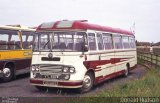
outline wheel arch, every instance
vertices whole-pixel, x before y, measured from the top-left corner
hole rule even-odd
[[[85,74],[90,73],[94,74],[93,75],[94,81],[95,83],[95,72],[91,67],[90,70],[89,68]]]

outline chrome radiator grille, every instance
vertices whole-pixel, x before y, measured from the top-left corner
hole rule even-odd
[[[62,66],[48,65],[40,65],[39,71],[40,69],[40,74],[43,75],[48,74],[46,75],[50,74],[53,74],[62,73]]]

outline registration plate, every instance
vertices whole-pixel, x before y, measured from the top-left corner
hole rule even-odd
[[[43,75],[43,78],[52,79],[57,79],[58,77],[58,75]]]
[[[46,85],[50,85],[57,86],[58,84],[58,82],[52,81],[44,81],[43,84]]]

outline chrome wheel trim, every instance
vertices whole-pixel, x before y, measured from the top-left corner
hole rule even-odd
[[[90,76],[86,75],[85,76],[83,80],[83,88],[88,88],[92,85],[92,81]]]
[[[10,77],[11,73],[11,70],[8,68],[4,68],[3,71],[4,77],[8,77],[6,78]]]

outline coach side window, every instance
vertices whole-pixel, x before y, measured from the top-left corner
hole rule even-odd
[[[7,32],[5,32],[2,30],[0,30],[0,50],[7,50],[8,49],[8,45],[7,44],[9,36]]]
[[[113,49],[113,43],[111,34],[108,34],[104,33],[103,35],[103,39],[105,50],[112,49]]]
[[[90,50],[96,50],[96,45],[95,34],[93,33],[89,33],[88,36],[89,49]]]
[[[0,41],[0,50],[8,50],[21,49],[20,44],[20,39],[18,35],[17,31],[5,30],[0,30],[0,38],[1,36]]]
[[[97,40],[98,48],[99,50],[103,50],[104,49],[103,44],[103,42],[102,35],[97,33]]]
[[[21,49],[21,45],[20,47],[21,43],[20,38],[18,34],[16,33],[18,32],[12,32],[9,36],[9,47],[8,45],[9,49]]]
[[[131,49],[132,48],[136,48],[135,39],[131,37],[129,39]]]
[[[122,49],[123,48],[122,43],[122,37],[120,36],[114,36],[114,39],[115,49]]]
[[[125,36],[123,38],[122,36],[123,47],[126,49],[130,48],[129,37]]]
[[[23,48],[26,49],[32,49],[33,43],[33,36],[32,32],[24,32],[23,30],[22,34]]]

